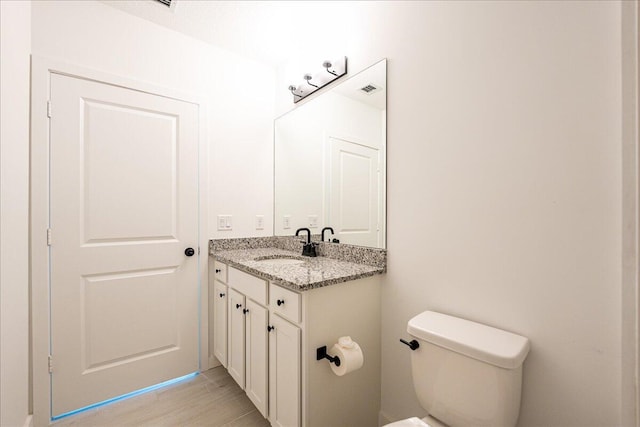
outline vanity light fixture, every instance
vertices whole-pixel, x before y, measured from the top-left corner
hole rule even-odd
[[[297,87],[293,85],[290,85],[288,89],[289,89],[293,95],[295,100],[295,96],[296,97],[302,98],[302,96],[294,92],[297,90]]]
[[[332,68],[332,64],[330,61],[326,61],[321,65],[326,68],[327,72],[335,76],[337,76],[337,74],[329,69],[331,66]]]
[[[333,60],[325,60],[322,64],[323,69],[315,73],[307,73],[303,75],[303,78],[308,84],[290,85],[288,89],[292,94],[294,103],[296,103],[318,90],[347,74],[347,57],[341,57]]]
[[[307,81],[308,85],[313,86],[311,87],[320,88],[316,85],[311,83],[310,81],[313,77],[309,74],[305,74],[303,77],[303,79]]]

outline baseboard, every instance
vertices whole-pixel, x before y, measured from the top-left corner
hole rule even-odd
[[[33,415],[28,415],[25,420],[23,424],[23,427],[33,427]]]

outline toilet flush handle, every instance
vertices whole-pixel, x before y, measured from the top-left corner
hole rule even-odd
[[[413,351],[419,348],[419,344],[417,340],[413,340],[409,342],[403,339],[400,339],[400,343],[401,342],[406,345]]]

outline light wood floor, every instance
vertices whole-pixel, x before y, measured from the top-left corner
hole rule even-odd
[[[130,426],[198,426],[243,427],[269,427],[269,423],[259,412],[223,367],[216,367],[190,379],[166,387],[93,409],[54,422],[55,427],[70,426],[107,426],[111,427]]]

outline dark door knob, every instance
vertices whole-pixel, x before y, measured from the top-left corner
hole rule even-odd
[[[190,257],[194,255],[195,254],[195,250],[192,248],[186,248],[184,252],[187,257]]]
[[[270,332],[276,328],[270,325],[267,327],[268,332]]]

